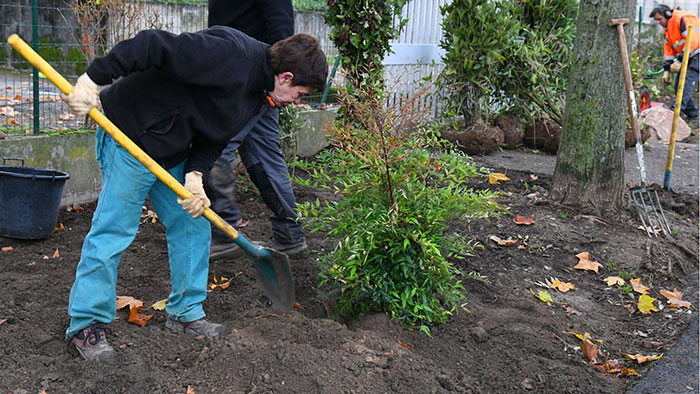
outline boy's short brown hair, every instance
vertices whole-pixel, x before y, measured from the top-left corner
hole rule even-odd
[[[292,83],[295,86],[309,86],[316,90],[321,91],[324,89],[328,74],[328,64],[325,55],[321,49],[316,38],[307,34],[296,34],[283,40],[276,42],[269,50],[269,55],[271,64],[273,71],[276,75],[286,72],[291,72],[294,76]]]

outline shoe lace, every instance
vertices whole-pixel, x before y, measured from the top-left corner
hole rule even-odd
[[[111,334],[112,332],[110,328],[101,323],[97,323],[87,329],[86,338],[90,345],[94,345],[98,342],[102,340],[106,339],[106,334]]]

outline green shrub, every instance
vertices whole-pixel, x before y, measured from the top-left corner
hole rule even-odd
[[[577,0],[505,0],[497,2],[486,0],[457,0],[442,7],[444,37],[440,45],[446,50],[445,62],[447,67],[443,73],[443,86],[451,88],[450,104],[452,112],[463,114],[468,125],[484,122],[488,123],[500,111],[509,111],[523,118],[531,118],[546,115],[560,124],[568,77],[568,67],[575,32],[578,4]]]
[[[463,305],[464,297],[460,276],[464,275],[445,257],[450,253],[468,253],[473,244],[465,240],[460,243],[446,233],[448,220],[487,215],[496,209],[493,192],[473,192],[466,186],[469,178],[481,175],[480,169],[459,152],[447,150],[432,154],[429,145],[437,140],[435,132],[424,127],[424,117],[428,110],[420,106],[426,90],[405,101],[401,107],[391,106],[366,93],[356,98],[341,90],[338,97],[348,112],[347,121],[327,126],[336,148],[322,152],[314,163],[296,163],[309,174],[309,179],[294,178],[298,182],[333,191],[338,194],[339,200],[322,204],[318,201],[299,204],[299,210],[311,232],[324,230],[336,243],[334,250],[322,258],[322,284],[331,283],[339,297],[338,307],[341,314],[363,315],[373,311],[385,311],[409,327],[418,327],[429,336],[429,325],[444,322],[447,317]]]

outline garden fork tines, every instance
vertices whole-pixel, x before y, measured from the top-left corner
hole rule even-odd
[[[627,101],[632,128],[636,139],[635,147],[641,174],[641,186],[632,189],[631,192],[634,203],[645,231],[649,237],[658,235],[652,219],[656,219],[656,226],[667,235],[670,235],[670,228],[664,214],[656,190],[653,199],[646,185],[646,172],[644,163],[641,136],[637,119],[637,108],[634,94],[629,60],[625,35],[623,28],[625,24],[629,23],[629,19],[613,19],[608,25],[616,27],[619,39],[619,46],[621,54],[624,77],[625,81]]]

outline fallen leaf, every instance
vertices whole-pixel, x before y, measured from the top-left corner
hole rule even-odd
[[[522,216],[518,215],[516,215],[516,219],[514,221],[516,224],[521,225],[531,225],[535,223],[535,222],[532,215],[526,218]]]
[[[534,174],[530,174],[531,181],[532,180],[538,180],[538,176]]]
[[[646,295],[650,289],[651,288],[647,287],[640,283],[641,279],[642,278],[638,278],[636,279],[631,279],[630,282],[635,292]]]
[[[230,285],[231,284],[231,280],[222,276],[223,277],[220,277],[221,282],[220,284],[216,277],[217,276],[213,276],[213,282],[215,283],[210,284],[211,291],[212,290],[223,290],[227,289]]]
[[[55,227],[55,231],[57,231],[64,230],[65,228],[63,224],[61,223],[60,225]]]
[[[518,241],[509,237],[508,239],[504,240],[494,235],[493,235],[488,238],[493,241],[497,244],[501,246],[510,246],[516,243]]]
[[[58,116],[58,119],[63,120],[73,120],[75,117],[76,116],[71,113],[66,112]]]
[[[663,356],[663,353],[659,355],[653,355],[645,356],[639,353],[638,353],[634,355],[628,354],[626,354],[629,359],[635,360],[640,364],[645,363],[643,362],[653,361],[659,359]]]
[[[155,303],[151,305],[151,308],[155,310],[164,310],[166,305],[168,301],[168,299],[167,298],[156,302]]]
[[[0,325],[1,325],[7,321],[7,319],[0,319]]]
[[[580,260],[577,265],[573,267],[574,269],[587,270],[591,270],[598,274],[598,270],[602,265],[602,264],[590,260],[589,252],[583,252],[576,255]]]
[[[580,316],[582,316],[582,313],[570,307],[566,306],[567,307],[564,307],[565,312],[574,314]]]
[[[576,289],[574,285],[570,282],[562,282],[558,280],[555,279],[552,283],[551,287],[556,289],[563,293],[565,293],[570,290],[574,290]]]
[[[604,279],[604,280],[607,284],[608,288],[615,285],[622,286],[625,284],[625,280],[618,276],[610,276]]]
[[[52,258],[53,257],[55,259],[60,257],[59,251],[58,247],[53,254]]]
[[[587,340],[582,340],[580,346],[581,349],[588,360],[594,362],[597,358],[598,353],[598,349],[597,345],[596,345],[591,342]]]
[[[249,220],[243,220],[241,217],[237,223],[238,228],[243,228],[249,225]]]
[[[293,302],[293,307],[298,309],[302,309],[301,305],[295,302],[294,304]]]
[[[680,307],[690,308],[691,304],[687,301],[682,300],[683,294],[675,288],[673,292],[666,291],[661,289],[660,294],[666,298],[667,298],[667,302],[671,307],[682,308]]]
[[[631,304],[626,304],[625,307],[631,314],[634,313],[635,310],[633,305]]]
[[[143,302],[130,296],[117,296],[116,307],[117,311],[127,306],[129,306],[131,311],[135,308],[142,308],[143,306]]]
[[[551,296],[547,291],[539,290],[537,294],[536,295],[532,289],[530,289],[531,293],[539,299],[544,302],[545,302],[550,305],[553,301],[552,297]]]
[[[193,387],[189,385],[188,385],[186,394],[195,394],[195,391]]]
[[[510,180],[505,174],[501,173],[490,173],[488,176],[488,182],[492,184],[500,184],[501,181],[508,181]]]
[[[640,312],[644,314],[651,314],[651,311],[658,311],[658,310],[653,303],[656,299],[645,294],[641,294],[639,298],[637,306]]]
[[[398,341],[399,345],[405,348],[406,349],[410,350],[410,347],[406,344],[401,341],[400,336],[400,332],[398,335]]]
[[[2,252],[5,252],[14,250],[14,248],[10,246],[6,247],[2,247],[0,250],[2,250]]]
[[[149,319],[153,317],[153,314],[147,315],[139,313],[143,306],[139,306],[137,307],[132,307],[130,310],[130,315],[128,321],[134,324],[138,325],[142,327],[146,325]]]

